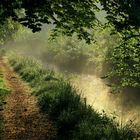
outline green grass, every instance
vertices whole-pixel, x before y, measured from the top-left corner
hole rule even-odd
[[[86,104],[86,100],[81,95],[77,94],[77,90],[67,81],[61,76],[49,70],[44,69],[42,65],[35,60],[32,59],[14,55],[8,55],[9,62],[13,67],[17,73],[19,73],[22,78],[29,83],[33,90],[33,94],[37,97],[39,106],[42,112],[47,113],[52,121],[53,121],[55,126],[56,126],[58,131],[58,135],[57,139],[60,140],[131,140],[134,138],[139,136],[139,133],[135,131],[135,127],[131,123],[124,126],[120,126],[115,122],[113,118],[109,118],[105,113],[99,113],[90,106]]]
[[[5,99],[5,97],[9,94],[10,90],[6,88],[8,87],[5,86],[5,83],[3,75],[1,69],[0,71],[0,111],[4,110],[3,109],[3,105],[6,104]],[[2,139],[2,135],[3,129],[4,125],[3,127],[3,122],[2,115],[0,115],[0,139]]]

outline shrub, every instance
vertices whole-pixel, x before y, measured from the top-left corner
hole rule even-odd
[[[38,104],[40,108],[43,112],[48,114],[50,118],[55,124],[58,130],[58,139],[63,140],[80,140],[78,139],[85,140],[130,140],[138,134],[137,132],[133,131],[131,127],[125,126],[127,127],[119,127],[117,123],[112,119],[108,117],[105,113],[101,114],[96,111],[90,106],[86,104],[86,100],[81,95],[77,94],[77,90],[73,87],[72,87],[70,83],[63,78],[55,74],[54,72],[46,70],[40,65],[36,62],[32,60],[22,57],[13,55],[9,57],[9,61],[16,71],[21,75],[23,79],[29,82],[33,88],[33,94],[37,96],[38,100]]]
[[[3,75],[1,71],[0,72],[0,110],[3,110],[3,106],[5,103],[5,98],[10,92],[10,91],[5,85],[5,83]],[[3,124],[2,116],[0,114],[0,139],[2,139],[3,127],[4,127]]]
[[[137,38],[133,38],[131,39],[119,41],[121,42],[116,46],[114,47],[111,55],[110,56],[110,61],[112,66],[108,75],[108,78],[111,80],[112,86],[116,87],[121,91],[122,89],[135,88],[140,88],[140,48],[139,39]]]

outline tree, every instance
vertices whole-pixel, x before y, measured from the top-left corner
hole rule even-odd
[[[103,8],[107,13],[107,18],[111,24],[115,25],[116,29],[120,31],[121,30],[126,29],[130,29],[130,27],[139,28],[140,26],[140,14],[139,16],[140,8],[140,1],[138,0],[99,0],[101,4],[103,7]]]
[[[110,78],[112,82],[112,86],[115,87],[117,86],[118,89],[134,88],[139,88],[140,86],[140,51],[140,47],[139,40],[134,38],[130,39],[126,41],[122,40],[121,39],[120,44],[119,44],[115,46],[110,57],[112,64],[111,70],[108,76],[109,76],[109,80]]]
[[[30,0],[5,0],[0,2],[0,19],[1,23],[5,21],[6,18],[12,17],[12,19],[19,22],[25,26],[32,29],[33,32],[40,31],[41,29],[42,24],[46,23],[49,24],[54,24],[55,28],[54,30],[56,34],[60,29],[64,34],[71,35],[72,35],[75,31],[80,39],[84,38],[85,39],[86,39],[88,43],[92,37],[90,33],[90,29],[94,27],[98,20],[97,19],[95,15],[95,12],[99,10],[97,7],[98,3],[104,7],[100,10],[105,10],[107,13],[107,18],[109,22],[110,23],[119,31],[135,29],[139,29],[140,25],[140,15],[138,14],[140,11],[140,1],[138,0],[84,0]],[[135,36],[140,34],[138,33],[139,34],[134,34],[130,36]]]
[[[14,39],[14,36],[16,32],[17,32],[19,28],[19,24],[12,21],[11,18],[9,18],[2,24],[4,25],[0,25],[0,45],[4,45],[6,42],[12,39]]]
[[[140,1],[138,0],[38,0],[11,0],[13,1],[7,0],[5,0],[0,2],[0,22],[5,21],[8,17],[12,17],[14,20],[19,22],[25,26],[31,28],[33,32],[35,32],[41,30],[41,27],[43,23],[45,23],[50,24],[50,23],[55,25],[55,27],[54,31],[58,31],[60,29],[64,34],[71,35],[75,32],[78,34],[79,38],[83,38],[87,40],[87,42],[89,42],[91,38],[90,29],[94,27],[96,23],[97,20],[95,14],[96,11],[100,9],[97,8],[98,3],[104,7],[100,10],[105,10],[107,13],[107,18],[109,22],[110,23],[119,31],[135,29],[139,29],[140,25],[140,15],[138,14],[140,11]],[[136,35],[132,35],[130,36],[134,36]],[[140,34],[135,34],[138,35]]]
[[[80,39],[84,38],[88,42],[90,42],[91,38],[90,29],[94,27],[97,20],[95,16],[95,10],[97,10],[98,9],[93,0],[15,0],[9,1],[11,0],[6,0],[4,1],[0,1],[0,9],[1,7],[0,14],[0,21],[5,21],[8,17],[12,17],[12,19],[19,22],[25,26],[29,28],[34,32],[39,31],[41,30],[41,26],[45,23],[50,24],[54,24],[55,26],[55,30],[54,28],[55,33],[59,30],[65,34],[70,35],[72,35],[75,31]]]
[[[118,87],[119,89],[132,88],[139,88],[140,86],[140,79],[139,81],[140,75],[140,63],[139,59],[140,55],[139,50],[140,52],[140,43],[139,45],[140,37],[140,14],[139,16],[140,10],[140,1],[138,0],[99,0],[104,10],[106,11],[107,15],[106,17],[108,21],[108,25],[110,25],[114,27],[113,33],[118,33],[118,31],[121,38],[121,39],[120,43],[113,47],[113,51],[110,56],[109,56],[112,63],[112,66],[109,75],[108,75],[111,80],[112,84],[114,87]]]

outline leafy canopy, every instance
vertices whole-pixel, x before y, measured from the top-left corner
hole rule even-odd
[[[139,16],[140,10],[140,1],[138,0],[99,0],[101,4],[103,7],[103,8],[107,13],[107,18],[109,21],[109,22],[113,24],[118,31],[120,31],[124,29],[130,29],[130,27],[139,28],[140,26],[140,14]]]
[[[17,21],[31,29],[32,29],[33,32],[39,31],[41,30],[41,26],[45,23],[50,24],[54,24],[55,28],[54,31],[58,31],[58,29],[62,29],[60,30],[65,34],[70,35],[76,32],[81,40],[82,38],[86,39],[88,43],[89,42],[91,38],[90,31],[89,29],[93,28],[95,24],[95,19],[97,22],[95,15],[95,10],[99,9],[96,7],[94,0],[38,0],[15,0],[9,1],[11,0],[7,0],[5,1],[0,1],[0,21],[5,21],[8,17],[12,17],[14,19],[13,20]]]
[[[134,39],[130,39],[124,42],[123,39],[120,43],[120,44],[115,47],[114,47],[113,51],[111,55],[112,68],[110,74],[109,73],[109,78],[113,79],[113,83],[111,83],[118,86],[116,87],[123,89],[123,88],[127,88],[131,87],[136,88],[140,87],[140,46],[139,41],[140,40],[132,38]]]
[[[55,33],[56,33],[61,30],[61,33],[62,32],[67,35],[72,35],[75,31],[80,39],[84,38],[89,43],[92,38],[90,31],[96,24],[98,20],[97,19],[95,15],[99,9],[101,10],[105,10],[107,14],[107,18],[109,23],[114,26],[117,31],[130,30],[136,28],[134,29],[139,29],[140,25],[140,15],[138,14],[140,11],[140,1],[138,0],[38,0],[15,0],[9,1],[11,0],[7,0],[3,1],[0,1],[0,19],[1,23],[4,22],[6,18],[12,17],[13,20],[17,21],[31,29],[32,29],[33,32],[39,31],[41,30],[41,26],[45,23],[50,24],[54,24],[55,30],[54,28]],[[101,5],[102,7],[103,8],[98,8],[97,5]]]

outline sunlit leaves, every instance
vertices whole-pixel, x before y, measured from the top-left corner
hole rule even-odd
[[[112,56],[111,60],[113,67],[111,71],[110,76],[111,79],[115,79],[114,82],[117,85],[124,88],[129,87],[140,87],[140,48],[139,39],[133,38],[126,41],[122,40],[122,42],[116,47],[114,49],[111,58]]]
[[[95,11],[98,9],[96,5],[94,0],[77,0],[73,1],[69,0],[52,0],[54,1],[46,0],[39,0],[41,1],[33,0],[16,0],[10,1],[8,0],[7,2],[3,1],[0,2],[1,9],[0,16],[1,22],[8,18],[8,17],[12,17],[14,20],[19,22],[25,26],[29,28],[34,32],[40,31],[42,26],[42,24],[46,23],[49,24],[54,24],[55,26],[56,32],[59,28],[65,35],[72,35],[75,31],[78,35],[79,39],[83,39],[83,38],[89,43],[92,38],[90,33],[90,29],[94,27],[96,23]],[[20,10],[24,10],[24,16],[18,16],[21,14]]]
[[[5,43],[5,42],[10,40],[14,38],[14,34],[18,31],[19,27],[19,23],[18,25],[17,23],[12,21],[11,18],[10,18],[6,20],[3,25],[0,25],[0,43],[1,45]]]

